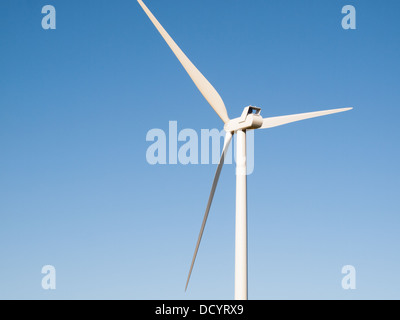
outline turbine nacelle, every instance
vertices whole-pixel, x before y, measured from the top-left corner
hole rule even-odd
[[[262,109],[257,107],[251,106],[247,106],[244,110],[241,117],[231,120],[225,124],[224,128],[226,132],[235,132],[239,130],[256,129],[261,128],[263,124],[263,119],[260,114]]]

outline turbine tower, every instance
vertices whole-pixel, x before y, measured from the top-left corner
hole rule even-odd
[[[202,224],[196,245],[187,280],[185,290],[187,289],[205,227],[226,154],[234,134],[237,134],[236,159],[236,214],[235,237],[235,300],[248,300],[247,239],[247,184],[246,143],[246,131],[250,130],[271,128],[303,120],[351,110],[353,108],[345,108],[266,118],[262,118],[260,108],[249,106],[245,108],[241,116],[231,120],[228,115],[224,102],[216,90],[194,65],[190,61],[162,26],[143,2],[142,0],[138,0],[140,5],[180,62],[204,97],[224,123],[225,137],[224,145],[220,161],[215,175]]]

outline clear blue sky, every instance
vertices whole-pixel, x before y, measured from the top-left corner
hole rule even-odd
[[[169,121],[177,120],[179,129],[223,128],[221,121],[200,94],[135,0],[104,1],[4,0],[0,2],[0,257],[0,299],[233,299],[234,261],[234,215],[235,177],[233,164],[224,168],[188,291],[184,293],[185,283],[216,165],[179,165],[151,166],[146,161],[146,133],[155,127],[167,130]],[[256,133],[255,172],[248,178],[249,242],[249,299],[400,299],[400,168],[399,130],[400,108],[400,2],[396,0],[377,1],[257,0],[146,0],[146,4],[185,52],[222,95],[231,117],[239,116],[246,105],[260,106],[265,117],[351,106],[353,111]],[[41,288],[41,267],[49,264],[57,269],[57,290],[47,292]],[[357,290],[343,291],[341,268],[349,264],[355,266],[357,273]],[[357,30],[342,30],[342,7],[349,4],[357,8]],[[57,11],[56,30],[43,30],[41,7],[52,4]]]

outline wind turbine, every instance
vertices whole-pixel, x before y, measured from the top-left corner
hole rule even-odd
[[[224,145],[220,161],[214,178],[205,213],[195,250],[186,284],[185,291],[187,289],[207,220],[226,154],[234,134],[237,134],[236,158],[236,215],[235,238],[235,300],[247,300],[248,296],[247,247],[247,179],[246,150],[246,130],[266,129],[283,125],[303,120],[351,110],[353,108],[345,108],[266,118],[262,118],[260,108],[249,106],[245,108],[241,116],[231,120],[228,115],[224,102],[216,90],[194,65],[190,61],[162,26],[143,2],[142,0],[138,0],[138,2],[178,59],[202,94],[224,123],[225,137]]]

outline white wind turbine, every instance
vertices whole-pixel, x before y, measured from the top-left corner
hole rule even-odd
[[[224,123],[224,129],[226,132],[224,145],[222,155],[215,175],[198,239],[186,284],[185,291],[188,285],[200,244],[212,202],[224,161],[225,155],[232,139],[233,135],[237,133],[236,160],[236,205],[235,250],[235,300],[247,300],[248,296],[247,247],[247,182],[246,149],[246,130],[267,129],[298,121],[327,115],[351,110],[353,108],[344,108],[268,118],[262,118],[260,114],[261,109],[253,106],[246,107],[240,117],[235,119],[230,119],[223,101],[219,94],[209,82],[191,62],[165,30],[147,7],[142,0],[138,0],[140,5],[171,49],[178,59],[202,94]]]

